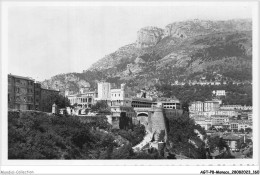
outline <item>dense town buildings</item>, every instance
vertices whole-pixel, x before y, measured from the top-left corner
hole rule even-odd
[[[211,100],[213,101],[204,101],[206,102],[197,101],[190,103],[189,109],[190,113],[190,117],[194,119],[195,123],[198,124],[206,130],[212,129],[213,128],[217,129],[221,129],[233,131],[244,131],[248,128],[252,128],[252,106],[230,105],[222,105],[221,101],[215,100]]]
[[[219,108],[225,110],[236,110],[234,109],[239,110],[252,110],[252,106],[248,106],[236,105],[223,105]]]

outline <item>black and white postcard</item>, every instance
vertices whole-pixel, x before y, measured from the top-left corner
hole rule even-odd
[[[62,174],[99,173],[127,173],[170,174],[179,173],[214,174],[259,174],[259,92],[259,1],[253,1],[161,1],[156,1],[45,1],[1,1],[1,161],[1,174],[23,174],[58,173]]]

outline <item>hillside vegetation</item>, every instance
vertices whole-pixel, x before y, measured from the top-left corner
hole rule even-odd
[[[141,158],[145,159],[152,158],[159,158],[158,154],[134,153],[132,150],[132,146],[140,142],[144,135],[145,127],[137,125],[132,130],[126,131],[124,130],[110,131],[109,127],[102,129],[95,129],[99,127],[99,123],[89,124],[81,122],[80,119],[74,116],[64,115],[56,115],[33,111],[8,111],[8,159],[120,159],[118,158],[129,159]],[[104,126],[104,120],[101,125]]]
[[[110,130],[109,123],[105,124],[106,120],[101,121],[102,118],[93,123],[82,122],[81,119],[75,116],[63,115],[56,115],[34,111],[8,111],[8,159],[162,159],[166,158],[162,156],[155,150],[149,153],[145,152],[133,152],[132,147],[142,141],[145,134],[145,128],[141,125],[137,125],[128,130]],[[184,116],[177,119],[175,119],[168,121],[169,128],[168,145],[166,151],[174,155],[177,154],[182,154],[191,158],[205,158],[205,150],[203,149],[203,142],[199,140],[196,133],[194,133],[194,128],[205,134],[203,130],[198,126],[196,126],[192,120]],[[197,147],[188,142],[189,138],[193,140],[198,144]],[[192,150],[192,154],[188,155],[187,149]]]

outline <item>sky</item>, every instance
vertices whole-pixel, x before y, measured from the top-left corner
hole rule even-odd
[[[241,18],[251,18],[251,11],[250,7],[238,7],[224,6],[218,7],[206,6],[202,7],[180,6],[162,6],[158,7],[152,6],[133,6],[129,7],[125,6],[68,6],[14,6],[9,8],[8,13],[8,73],[23,76],[28,76],[40,81],[61,73],[78,72],[85,70],[98,60],[125,45],[135,42],[137,37],[137,32],[140,28],[148,26],[156,26],[162,28],[173,22],[178,21],[193,19],[222,20]]]

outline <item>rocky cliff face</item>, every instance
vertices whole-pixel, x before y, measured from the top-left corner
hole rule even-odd
[[[159,42],[160,42],[163,37],[164,34],[164,30],[156,27],[147,27],[140,29],[137,33],[137,38],[136,45],[138,48],[142,48],[154,46],[155,45]]]
[[[211,33],[222,32],[241,31],[245,31],[252,30],[252,24],[250,20],[242,19],[237,20],[219,21],[200,20],[194,19],[196,20],[192,20],[180,22],[175,22],[170,24],[166,26],[165,31],[165,35],[174,37],[183,38],[192,37],[201,35],[205,35]]]
[[[156,27],[145,27],[138,31],[136,43],[129,44],[120,48],[116,51],[102,58],[82,73],[71,73],[54,76],[51,80],[47,80],[42,84],[53,88],[66,89],[72,91],[76,91],[89,82],[91,87],[95,88],[96,81],[103,80],[113,83],[127,83],[127,86],[135,87],[138,89],[160,83],[167,83],[171,84],[176,82],[203,81],[202,77],[207,77],[207,81],[252,81],[252,24],[251,20],[243,19],[239,20],[218,21],[200,20],[192,20],[172,23],[167,25],[164,30]],[[222,78],[217,80],[216,74],[221,74]]]
[[[191,20],[171,23],[166,26],[165,29],[161,29],[156,27],[147,27],[143,28],[138,31],[137,36],[136,46],[139,48],[145,48],[154,46],[158,43],[164,38],[168,36],[168,37],[172,37],[184,39],[190,37],[204,35],[212,33],[223,32],[246,31],[248,31],[252,29],[252,24],[250,20],[242,19],[237,20],[219,21],[202,20],[194,19],[196,20]]]

